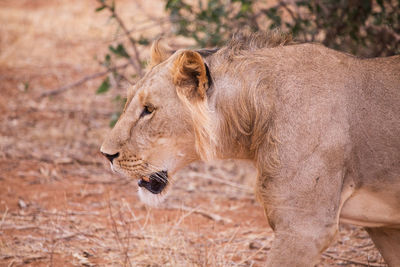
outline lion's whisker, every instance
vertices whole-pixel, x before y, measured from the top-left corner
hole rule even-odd
[[[154,175],[157,179],[159,181],[165,183],[167,183],[167,176],[166,178],[164,174],[160,174],[159,172],[155,173]]]

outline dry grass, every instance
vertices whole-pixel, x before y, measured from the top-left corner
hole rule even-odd
[[[94,92],[99,81],[91,81],[56,97],[37,99],[42,92],[63,85],[100,69],[93,57],[103,57],[109,43],[115,36],[115,25],[109,22],[104,14],[92,12],[97,5],[95,1],[62,0],[54,1],[2,0],[0,7],[0,244],[0,266],[240,266],[262,266],[274,237],[267,225],[262,210],[255,201],[252,192],[255,174],[252,168],[243,163],[230,161],[210,164],[195,163],[179,173],[176,184],[166,202],[158,209],[151,209],[138,202],[135,182],[124,181],[110,172],[107,164],[97,152],[101,142],[108,129],[109,117],[114,108],[111,100],[118,92],[114,91],[98,97]],[[343,227],[338,241],[330,249],[320,265],[358,265],[348,259],[379,264],[383,262],[364,231],[353,227]],[[163,1],[116,1],[129,26],[145,29],[138,33],[152,36],[168,28],[152,27],[151,19],[158,19],[163,16]]]

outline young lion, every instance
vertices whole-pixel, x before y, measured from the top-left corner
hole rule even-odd
[[[252,35],[238,34],[225,48],[209,50],[181,50],[171,53],[157,40],[152,46],[152,69],[128,93],[127,104],[119,120],[102,145],[101,151],[111,162],[112,169],[129,177],[138,177],[140,199],[149,204],[155,204],[164,197],[171,183],[171,175],[184,166],[197,159],[236,158],[252,160],[258,169],[257,196],[264,207],[269,223],[275,232],[275,239],[266,266],[310,266],[318,262],[320,255],[331,243],[338,231],[339,221],[364,226],[389,266],[400,266],[400,56],[371,59],[360,59],[314,44],[290,44],[290,39],[278,32]]]

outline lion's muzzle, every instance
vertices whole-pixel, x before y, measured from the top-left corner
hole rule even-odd
[[[114,154],[109,154],[102,152],[101,151],[102,155],[104,155],[111,163],[112,164],[114,159],[118,157],[119,157],[120,153],[119,152]]]

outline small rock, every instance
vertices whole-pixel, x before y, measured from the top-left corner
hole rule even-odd
[[[21,209],[25,209],[27,206],[27,204],[21,199],[18,200],[18,205]]]

